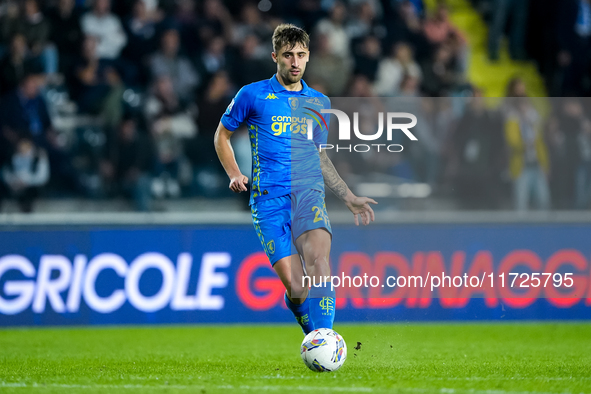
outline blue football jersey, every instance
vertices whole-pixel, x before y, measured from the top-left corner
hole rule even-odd
[[[326,96],[311,88],[302,80],[303,89],[299,91],[288,91],[282,86],[275,75],[271,78],[244,86],[236,95],[221,118],[221,122],[228,130],[233,131],[246,121],[249,134],[252,157],[251,192],[250,204],[267,199],[283,196],[295,191],[306,189],[314,189],[324,192],[324,182],[321,170],[318,147],[327,143],[329,115],[320,113],[323,108],[330,109],[330,101]],[[310,124],[313,132],[308,133]]]

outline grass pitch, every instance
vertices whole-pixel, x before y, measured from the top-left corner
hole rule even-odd
[[[295,325],[271,326],[226,326],[52,329],[32,329],[0,330],[0,393],[203,393],[335,393],[463,393],[486,394],[523,393],[591,393],[591,324],[529,324],[455,324],[359,325],[339,324],[335,327],[348,343],[348,359],[340,371],[322,374],[309,371],[300,360],[299,346],[303,337]],[[361,350],[353,349],[361,341]]]

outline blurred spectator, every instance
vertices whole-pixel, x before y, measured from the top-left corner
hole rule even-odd
[[[195,90],[200,82],[200,77],[189,60],[180,54],[180,42],[178,30],[170,29],[163,33],[161,40],[161,47],[160,51],[153,55],[150,60],[151,75],[155,78],[165,75],[169,77],[172,81],[174,89],[182,100],[191,100],[194,96]]]
[[[424,31],[422,22],[419,16],[415,11],[415,7],[408,1],[403,1],[395,14],[396,18],[392,18],[397,22],[389,24],[388,31],[388,37],[390,42],[404,41],[410,43],[414,50],[419,63],[430,58],[432,53],[432,45],[426,37]]]
[[[96,37],[97,43],[97,54],[98,58],[112,60],[117,59],[120,55],[127,42],[127,37],[118,17],[111,13],[111,0],[94,0],[92,11],[83,15],[81,21],[82,30],[88,36]]]
[[[417,77],[412,76],[407,74],[404,77],[401,82],[399,96],[402,97],[419,97],[420,90],[419,92],[420,83]]]
[[[454,61],[456,65],[459,81],[465,80],[465,74],[467,73],[469,65],[469,54],[468,47],[464,38],[465,37],[455,34],[451,34],[447,39],[443,45],[447,46],[453,54]]]
[[[364,40],[358,47],[355,58],[355,65],[354,74],[361,74],[367,77],[372,82],[375,80],[381,55],[381,45],[379,40],[375,36],[369,35]]]
[[[525,43],[526,33],[528,25],[527,20],[528,16],[529,0],[494,0],[492,5],[493,15],[489,33],[489,58],[494,61],[499,59],[499,52],[500,42],[504,32],[507,21],[511,18],[511,25],[509,41],[509,51],[513,60],[525,60]]]
[[[83,35],[81,30],[80,21],[81,16],[75,7],[75,0],[59,0],[58,7],[51,9],[48,16],[52,24],[51,35],[51,41],[56,45],[59,52],[59,68],[62,73],[70,72],[78,53],[83,39]]]
[[[316,26],[313,33],[314,36],[321,35],[327,36],[328,40],[328,45],[332,54],[337,56],[344,61],[348,61],[350,56],[350,37],[347,32],[344,25],[347,14],[347,9],[343,3],[336,0],[330,12],[330,17],[320,20]]]
[[[588,92],[583,83],[584,76],[589,73],[589,68],[591,61],[591,0],[564,0],[561,4],[557,21],[557,32],[556,36],[558,51],[556,55],[557,69],[553,78],[552,93],[560,96],[564,95],[579,96],[584,95]]]
[[[50,174],[48,157],[44,149],[37,147],[28,139],[22,139],[17,143],[16,151],[9,162],[2,169],[2,178],[9,190],[11,195],[16,198],[21,212],[29,213],[33,211],[33,203],[38,198],[41,187],[48,183]]]
[[[311,88],[321,93],[326,95],[327,93],[326,87],[322,81],[312,81],[307,85]]]
[[[18,88],[6,95],[0,103],[0,125],[5,140],[10,146],[14,150],[18,141],[22,138],[30,139],[34,145],[44,149],[48,155],[50,163],[52,185],[60,191],[75,191],[78,186],[77,175],[73,169],[70,156],[53,127],[48,113],[47,106],[41,92],[43,77],[39,75],[31,74],[24,76]]]
[[[461,71],[450,47],[446,45],[441,45],[434,53],[432,61],[424,62],[422,67],[423,75],[423,81],[422,86],[425,93],[435,97],[448,95],[453,90],[458,87],[463,78]]]
[[[452,98],[446,98],[438,99],[426,98],[421,101],[423,113],[431,127],[433,137],[435,144],[435,154],[432,158],[427,160],[427,180],[432,186],[437,187],[446,180],[443,178],[447,175],[445,171],[448,165],[452,135],[458,124],[459,117]],[[502,139],[501,133],[497,132],[498,138]],[[501,130],[500,126],[496,130]]]
[[[232,31],[233,27],[233,20],[228,10],[224,5],[221,0],[205,0],[203,4],[203,17],[199,22],[199,28],[198,37],[203,43],[207,44],[215,37],[221,36],[230,43],[233,37]]]
[[[434,124],[436,137],[442,147],[448,143],[453,131],[457,126],[457,122],[459,119],[459,115],[457,109],[457,103],[455,103],[453,98],[446,97],[440,100],[434,100],[434,120],[431,122]]]
[[[452,138],[451,151],[451,163],[455,189],[455,193],[462,209],[494,209],[498,207],[500,184],[500,175],[505,166],[504,159],[504,137],[502,133],[501,116],[486,108],[486,101],[477,90],[471,98]]]
[[[298,21],[307,32],[311,31],[321,18],[325,17],[329,8],[335,3],[332,1],[324,2],[321,0],[300,0],[296,2],[282,2],[266,3],[272,5],[271,12],[278,11],[277,15],[285,19]]]
[[[101,165],[101,173],[106,185],[117,194],[121,193],[133,199],[137,211],[150,211],[151,191],[151,173],[155,157],[153,144],[149,137],[137,130],[137,121],[132,118],[125,118],[119,128],[117,136],[110,144]]]
[[[50,141],[51,122],[44,99],[40,94],[40,90],[42,82],[42,76],[34,74],[28,74],[23,76],[17,88],[4,96],[0,105],[0,124],[3,128],[5,136],[10,135],[8,139],[15,146],[19,138],[24,137],[32,140],[34,144],[43,147],[47,147]]]
[[[514,183],[514,205],[517,210],[522,211],[529,209],[530,197],[535,200],[538,208],[545,210],[550,209],[550,194],[548,180],[549,161],[547,147],[541,131],[541,118],[527,97],[506,98],[507,110],[505,125],[505,135],[506,143],[509,149],[509,170]]]
[[[176,8],[173,19],[164,21],[164,25],[169,27],[178,26],[179,34],[183,48],[189,53],[196,53],[202,50],[202,43],[200,39],[196,39],[198,37],[198,23],[199,19],[197,13],[195,0],[180,0],[176,2]]]
[[[379,35],[382,39],[386,34],[386,29],[378,21],[376,17],[376,10],[372,6],[371,2],[367,0],[353,6],[354,11],[346,25],[346,31],[352,41],[355,41],[361,39],[370,34]]]
[[[172,82],[168,76],[162,75],[155,81],[152,93],[146,101],[145,112],[156,150],[156,163],[155,174],[156,178],[153,182],[153,189],[159,197],[163,197],[165,193],[172,197],[177,197],[181,194],[178,179],[179,168],[183,151],[184,140],[195,137],[197,131],[197,127],[194,121],[194,115],[188,104],[181,102],[174,90]]]
[[[331,53],[329,45],[329,41],[327,35],[320,35],[316,37],[316,46],[312,49],[309,62],[306,69],[306,78],[313,81],[323,81],[327,90],[327,95],[338,97],[343,95],[347,83],[351,75],[351,69],[348,63],[343,62],[339,57]]]
[[[145,9],[146,14],[146,18],[157,23],[161,21],[166,16],[160,8],[161,0],[139,0],[142,1]],[[114,12],[117,10],[121,20],[126,19],[129,15],[133,13],[133,10],[136,5],[138,0],[118,0],[113,3],[114,8]],[[163,5],[167,1],[162,1]],[[116,9],[118,4],[118,10]]]
[[[425,6],[424,5],[423,0],[396,0],[397,2],[402,3],[406,3],[407,5],[417,17],[421,17],[424,13]]]
[[[187,145],[187,153],[189,158],[196,167],[213,169],[220,175],[224,175],[223,169],[218,159],[214,149],[212,149],[214,142],[214,136],[219,123],[218,116],[210,116],[210,114],[223,114],[232,99],[232,93],[230,81],[226,72],[220,71],[214,75],[210,81],[208,86],[203,95],[198,99],[199,116],[197,122],[200,134]]]
[[[378,19],[382,19],[384,15],[383,4],[382,0],[347,0],[348,6],[354,10],[358,7],[367,5],[374,18]]]
[[[589,180],[591,175],[587,164],[591,158],[589,135],[591,131],[591,123],[585,115],[580,101],[575,98],[560,100],[557,115],[550,122],[548,128],[548,139],[551,162],[550,184],[554,209],[572,209],[576,208],[583,209],[589,206]]]
[[[349,86],[346,92],[346,97],[376,97],[374,92],[371,84],[367,77],[360,75],[354,75],[352,79],[349,84]]]
[[[6,10],[6,14],[1,17],[0,21],[1,37],[0,44],[4,43],[9,44],[15,35],[22,35],[30,52],[31,56],[39,58],[45,72],[54,73],[57,66],[57,54],[55,48],[49,45],[48,41],[50,28],[49,22],[43,16],[36,1],[30,0],[17,3],[13,2],[8,2]],[[4,51],[2,45],[0,45],[0,57]]]
[[[156,39],[156,22],[148,11],[145,0],[136,0],[133,6],[132,15],[125,21],[124,25],[128,38],[128,44],[123,52],[125,57],[130,60],[142,64],[147,56],[157,49]]]
[[[415,181],[427,183],[434,189],[438,180],[440,170],[439,170],[441,158],[442,144],[437,138],[436,111],[434,99],[429,97],[425,97],[413,99],[408,96],[405,111],[414,114],[417,118],[418,122],[413,131],[418,139],[417,143],[411,145],[409,151],[409,157],[413,172]],[[399,143],[403,143],[403,135],[398,135]]]
[[[159,10],[159,5],[160,1],[158,0],[142,0],[144,3],[149,18],[153,20],[158,21],[162,19],[163,15],[160,9]]]
[[[42,73],[43,67],[39,58],[31,55],[28,49],[24,35],[17,34],[12,38],[9,51],[4,58],[0,61],[0,96],[5,94],[15,89],[26,74],[35,73]]]
[[[1,46],[7,45],[12,37],[15,33],[17,29],[17,24],[19,19],[20,13],[20,9],[19,4],[15,1],[7,1],[4,5],[5,7],[2,14],[0,14],[0,48],[5,49]]]
[[[585,118],[582,125],[582,129],[578,137],[579,147],[579,159],[576,182],[576,209],[589,209],[591,202],[591,125],[588,119]]]
[[[23,9],[21,16],[16,24],[14,33],[24,35],[28,45],[33,55],[41,58],[44,68],[44,72],[49,75],[55,74],[58,70],[58,55],[57,50],[54,45],[49,42],[51,26],[50,22],[41,11],[38,0],[24,0]]]
[[[157,6],[159,10],[161,10],[164,15],[164,19],[165,18],[172,16],[177,11],[178,7],[178,5],[184,1],[186,0],[158,0],[158,2]],[[188,1],[194,2],[194,0],[190,0]],[[155,0],[151,0],[152,3]]]
[[[454,26],[449,19],[449,14],[447,6],[443,3],[437,5],[437,9],[434,15],[426,20],[423,27],[426,37],[431,44],[440,45],[446,42],[451,37],[455,37],[460,41],[465,43],[465,39],[459,29]]]
[[[81,58],[78,60],[74,69],[72,92],[78,104],[80,112],[94,115],[98,115],[102,117],[108,127],[116,127],[121,121],[123,108],[122,103],[123,85],[120,77],[118,73],[108,60],[98,58],[97,41],[95,37],[89,36],[84,40]]]
[[[448,10],[446,4],[440,3],[437,8],[436,14],[433,17],[426,20],[424,26],[425,35],[427,39],[434,47],[433,51],[437,51],[441,46],[445,46],[451,53],[455,67],[458,73],[464,73],[468,66],[467,43],[465,38],[459,29],[452,24],[449,19]]]
[[[243,86],[250,83],[268,78],[276,72],[276,65],[272,62],[269,49],[265,49],[261,46],[258,37],[253,34],[249,34],[244,40],[240,47],[240,51],[237,61],[233,62],[232,79],[238,86]]]
[[[506,97],[527,97],[527,89],[525,84],[523,80],[519,77],[514,77],[508,82],[507,88]]]
[[[387,58],[382,59],[379,63],[375,82],[374,83],[374,90],[378,96],[390,96],[397,95],[399,91],[401,82],[404,76],[408,75],[413,77],[420,81],[422,76],[422,71],[414,59],[412,50],[408,44],[404,43],[399,43],[392,46],[391,55]]]
[[[241,22],[237,23],[233,28],[233,36],[232,43],[235,45],[242,45],[245,39],[251,35],[255,35],[259,42],[267,43],[270,42],[273,32],[273,30],[267,22],[263,20],[261,13],[255,3],[245,3],[241,11]]]
[[[205,85],[211,76],[231,63],[226,52],[226,44],[224,38],[218,36],[211,39],[207,45],[205,51],[202,52],[198,59],[198,66],[200,73],[204,80]]]

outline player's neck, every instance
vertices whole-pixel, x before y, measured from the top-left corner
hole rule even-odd
[[[276,77],[279,82],[286,90],[291,91],[299,91],[303,90],[303,86],[301,82],[301,80],[295,83],[291,84],[286,84],[286,83],[282,78],[279,73],[276,73]]]

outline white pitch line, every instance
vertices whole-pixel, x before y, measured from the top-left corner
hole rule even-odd
[[[401,392],[411,392],[430,393],[453,394],[569,394],[569,392],[562,392],[558,393],[554,392],[522,391],[510,391],[495,389],[488,390],[468,389],[441,388],[441,389],[405,388],[395,388]],[[587,394],[585,393],[576,393],[579,394]]]
[[[136,385],[126,384],[122,385],[104,384],[89,385],[75,384],[42,384],[12,383],[0,382],[0,388],[35,388],[39,389],[50,388],[73,389],[161,389],[166,390],[173,389],[182,390],[209,389],[235,390],[248,391],[285,391],[286,389],[290,391],[311,391],[315,392],[319,391],[330,392],[358,392],[369,393],[374,392],[374,389],[365,387],[342,387],[286,386],[277,386],[267,385],[261,386],[235,385]],[[567,392],[556,393],[552,392],[525,391],[487,390],[445,388],[403,388],[386,387],[375,389],[379,391],[387,391],[401,393],[429,393],[452,394],[567,394]]]
[[[497,380],[506,381],[517,380],[521,381],[530,380],[539,380],[546,381],[544,380],[555,381],[564,381],[591,380],[591,377],[546,377],[540,376],[542,377],[448,377],[428,377],[422,378],[423,380],[442,381],[446,380],[457,381],[488,381]]]
[[[424,377],[420,380],[435,381],[494,381],[496,380],[501,381],[520,381],[537,380],[546,381],[578,381],[576,380],[584,381],[591,380],[591,377],[550,377],[539,376],[535,377]],[[299,376],[290,376],[268,375],[255,377],[258,379],[273,380],[311,380],[315,375]],[[141,378],[146,380],[148,378]]]
[[[101,384],[92,385],[72,384],[41,384],[35,383],[31,384],[23,383],[4,383],[0,383],[0,388],[37,388],[41,389],[46,388],[79,389],[169,389],[186,390],[205,389],[209,388],[213,389],[234,390],[247,390],[252,391],[256,390],[271,391],[282,391],[288,389],[291,391],[311,391],[352,392],[372,392],[374,389],[362,387],[321,387],[299,386],[292,387],[267,385],[263,386],[233,385],[140,385],[123,384],[125,385]]]

